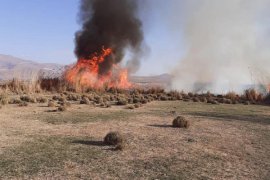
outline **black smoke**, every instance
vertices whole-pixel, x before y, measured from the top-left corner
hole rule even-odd
[[[141,21],[137,17],[137,11],[138,7],[137,0],[81,0],[81,4],[79,17],[82,24],[82,29],[76,33],[76,40],[75,38],[76,46],[75,53],[78,59],[89,59],[95,52],[100,53],[102,49],[102,47],[107,48],[112,48],[113,54],[100,65],[99,70],[99,74],[105,74],[111,69],[113,64],[117,64],[123,59],[125,50],[128,47],[132,49],[135,54],[140,51],[140,47],[143,40],[142,25]]]

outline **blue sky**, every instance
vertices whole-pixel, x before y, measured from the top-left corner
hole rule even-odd
[[[79,0],[0,0],[0,54],[6,54],[11,55],[25,59],[41,62],[48,62],[64,64],[68,64],[76,61],[74,54],[74,34],[79,28],[77,15],[79,7]],[[150,4],[146,5],[142,8],[141,13],[144,18],[144,22],[145,41],[150,49],[149,54],[142,59],[141,70],[136,74],[149,75],[158,74],[168,72],[179,59],[182,52],[181,41],[175,41],[176,38],[181,40],[181,36],[169,27],[165,20],[170,10],[172,1],[168,2],[160,0],[151,0],[156,5]]]

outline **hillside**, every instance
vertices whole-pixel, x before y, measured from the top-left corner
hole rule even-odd
[[[64,67],[62,65],[47,63],[37,63],[32,61],[26,60],[25,60],[11,56],[5,55],[1,55],[0,53],[0,80],[5,80],[14,78],[23,79],[23,80],[32,78],[36,76],[40,70],[48,72],[49,71],[55,71],[58,69],[60,69]]]

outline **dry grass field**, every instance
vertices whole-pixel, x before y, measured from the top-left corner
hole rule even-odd
[[[72,102],[71,106],[65,111],[56,111],[57,107],[47,107],[48,103],[32,103],[27,106],[19,106],[15,104],[4,105],[0,111],[0,179],[241,179],[245,180],[252,179],[270,179],[270,107],[261,105],[225,104],[213,104],[178,101],[154,101],[135,109],[124,106],[113,106],[109,108],[96,107],[92,104],[83,104]],[[103,144],[103,139],[109,131],[120,131],[126,139],[126,145],[123,151],[115,151],[113,147]],[[172,121],[178,115],[185,116],[191,123],[189,129],[172,128]]]

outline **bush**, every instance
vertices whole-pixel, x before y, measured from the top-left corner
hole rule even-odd
[[[43,103],[47,103],[48,101],[48,99],[44,97],[40,97],[36,99],[38,101],[36,102]]]
[[[127,105],[128,103],[126,99],[120,99],[117,101],[117,105]]]
[[[90,98],[84,97],[83,98],[80,102],[80,104],[85,104],[90,105],[91,103],[89,99]]]
[[[67,101],[64,101],[59,104],[62,106],[71,107],[71,103]]]
[[[26,102],[30,102],[31,99],[30,96],[21,96],[20,98],[21,100]]]
[[[200,100],[201,102],[206,103],[207,102],[207,98],[205,97],[201,97]]]
[[[58,109],[58,111],[62,112],[67,111],[67,107],[65,106],[60,106]]]
[[[7,97],[3,98],[0,100],[0,104],[3,105],[7,105],[9,102],[7,98],[5,98]]]
[[[142,99],[141,102],[143,104],[147,104],[148,102],[148,100],[144,99]]]
[[[24,101],[20,103],[19,106],[20,107],[24,107],[28,106],[28,103]]]
[[[20,104],[22,101],[19,99],[13,98],[15,99],[11,99],[9,102],[9,104]]]
[[[233,101],[230,99],[225,99],[224,103],[227,104],[233,104]]]
[[[123,143],[124,141],[124,139],[121,133],[117,132],[111,132],[107,134],[104,139],[104,143],[107,145],[118,145]]]
[[[178,116],[178,117],[174,119],[172,125],[174,126],[172,127],[181,128],[189,128],[190,124],[190,123],[186,118],[182,116]]]
[[[193,100],[193,102],[200,102],[200,99],[198,97],[194,97]]]
[[[135,109],[135,105],[129,105],[125,108],[127,109],[131,109],[129,110]]]
[[[250,102],[248,101],[246,101],[242,104],[246,105],[250,105]]]
[[[137,103],[133,105],[135,106],[133,107],[137,108],[142,107],[142,104],[141,103]]]
[[[228,93],[224,96],[228,99],[233,100],[237,100],[238,98],[237,94],[234,92],[230,92]]]
[[[53,101],[49,101],[48,103],[48,107],[56,107],[56,103]]]
[[[168,101],[170,99],[166,96],[164,95],[160,97],[160,100],[163,101]]]

